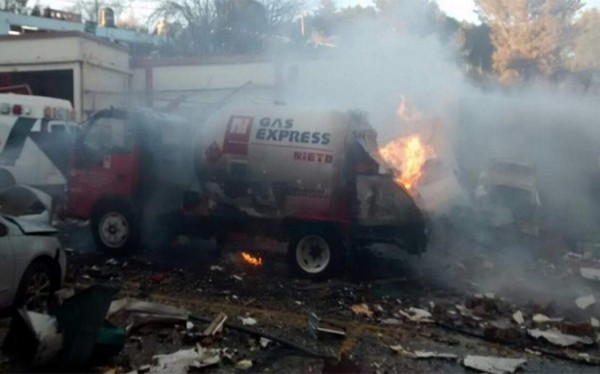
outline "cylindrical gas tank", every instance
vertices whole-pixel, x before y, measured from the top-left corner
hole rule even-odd
[[[115,28],[115,16],[114,11],[112,8],[108,7],[102,7],[99,11],[99,24],[101,27],[110,28]]]
[[[308,204],[313,211],[325,210],[342,182],[342,173],[350,121],[345,113],[333,110],[297,107],[256,105],[251,107],[237,106],[224,108],[212,116],[200,132],[195,147],[197,171],[201,181],[212,181],[223,186],[225,195],[229,198],[263,202],[267,205],[277,207],[280,211]]]

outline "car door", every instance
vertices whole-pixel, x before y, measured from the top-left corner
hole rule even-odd
[[[0,218],[0,309],[10,305],[16,291],[17,284],[14,278],[15,274],[15,263],[14,250],[11,244],[9,236],[9,228],[7,222]]]

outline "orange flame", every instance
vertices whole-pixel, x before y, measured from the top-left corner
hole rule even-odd
[[[419,135],[413,135],[393,140],[380,149],[380,154],[387,163],[395,169],[400,171],[400,175],[395,179],[396,183],[403,186],[410,191],[414,190],[423,174],[423,167],[428,158],[434,156],[434,151],[432,147],[425,144]]]
[[[262,266],[263,261],[261,257],[257,257],[253,256],[246,252],[241,252],[241,255],[244,261],[254,266]]]

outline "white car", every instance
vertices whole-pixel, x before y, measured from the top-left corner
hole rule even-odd
[[[52,294],[62,286],[66,270],[66,256],[57,237],[58,230],[48,224],[48,217],[50,213],[50,205],[45,196],[41,191],[22,186],[15,186],[10,190],[0,191],[0,310],[11,306],[22,307],[36,311],[45,311]],[[30,196],[37,196],[40,200],[35,200]],[[25,208],[20,207],[17,202],[24,204]]]

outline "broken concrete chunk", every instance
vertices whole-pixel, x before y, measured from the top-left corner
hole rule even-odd
[[[262,337],[259,339],[259,343],[262,348],[266,348],[271,342],[272,344],[272,340],[268,339],[264,337]]]
[[[600,328],[600,321],[597,319],[593,317],[591,317],[590,322],[591,326],[595,328]]]
[[[526,330],[530,336],[537,339],[542,338],[552,344],[565,347],[580,343],[582,344],[589,345],[594,343],[593,339],[586,337],[580,337],[561,333],[559,330],[555,329],[546,330],[532,329]]]
[[[236,363],[236,369],[241,370],[246,370],[250,369],[253,365],[252,361],[247,359],[245,359]]]
[[[370,310],[368,305],[363,303],[364,304],[357,304],[352,306],[351,309],[355,314],[360,315],[365,315],[369,318],[373,316],[373,312]]]
[[[399,345],[394,345],[390,346],[390,350],[391,349],[395,352],[404,356],[414,358],[416,357],[414,353],[405,349],[403,346],[398,344]]]
[[[432,315],[432,314],[426,310],[412,307],[411,307],[405,311],[401,310],[399,312],[401,315],[414,322],[426,322],[430,323],[434,321],[431,319]]]
[[[251,317],[237,317],[243,322],[241,323],[245,326],[253,326],[257,324],[257,320]]]
[[[518,312],[513,313],[512,317],[515,322],[520,325],[523,325],[525,322],[523,315],[521,311],[516,311]]]
[[[150,369],[150,374],[185,373],[192,367],[199,368],[214,365],[220,362],[220,358],[217,350],[213,349],[205,349],[198,345],[195,348],[180,350],[171,354],[154,356],[158,363]]]
[[[463,362],[464,366],[484,372],[494,374],[514,373],[520,366],[527,362],[525,359],[519,359],[505,358],[490,356],[480,356],[468,355]]]
[[[600,269],[593,268],[589,268],[582,267],[580,270],[581,276],[584,278],[592,280],[600,280]]]
[[[581,309],[585,310],[586,309],[590,306],[596,303],[596,301],[594,295],[587,295],[589,296],[584,296],[578,297],[575,301],[576,305]]]
[[[563,318],[551,318],[539,313],[533,316],[533,321],[537,323],[548,323],[559,322],[563,321]]]

